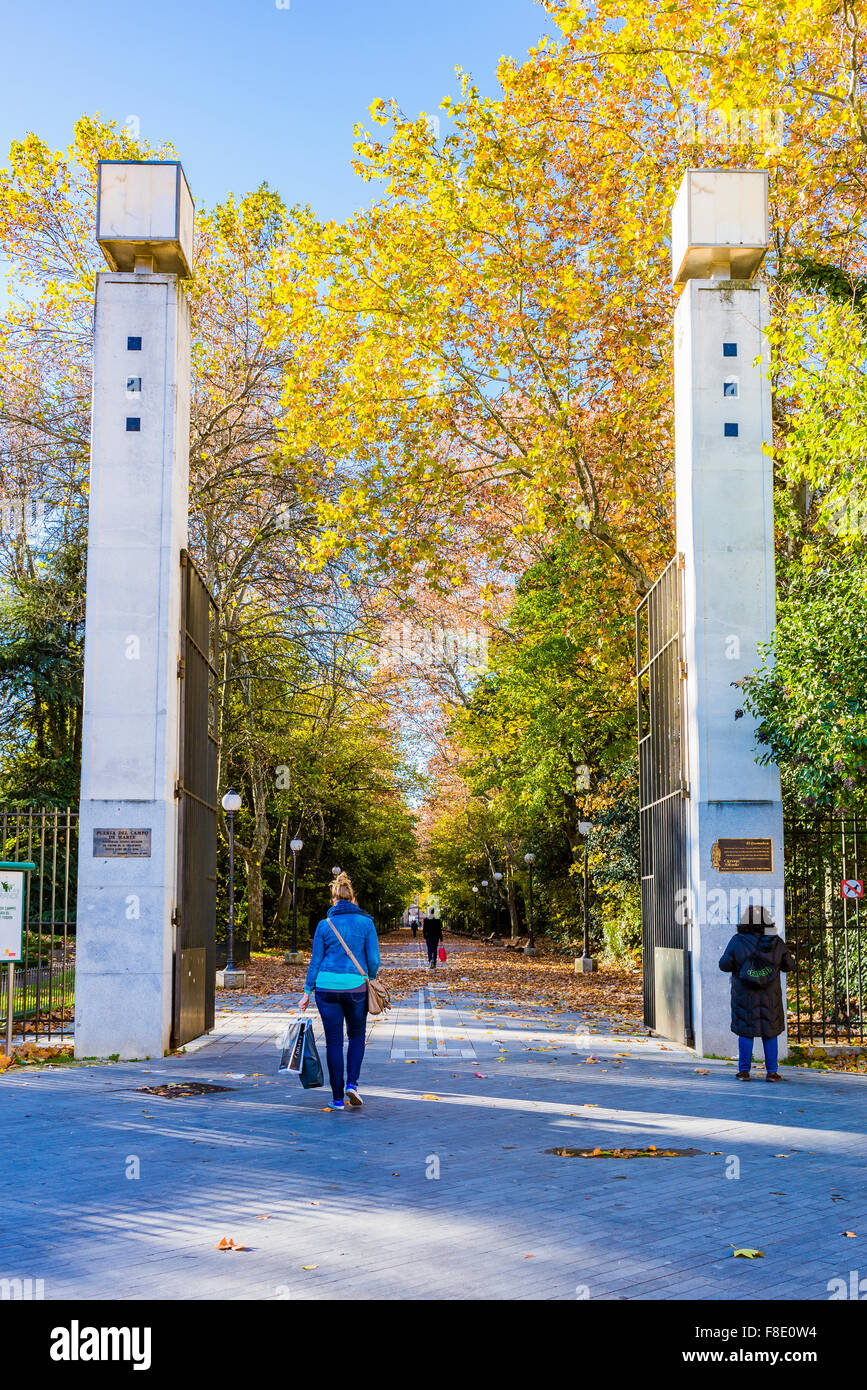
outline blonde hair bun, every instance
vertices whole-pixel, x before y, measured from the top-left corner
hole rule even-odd
[[[351,881],[346,873],[342,871],[332,882],[332,895],[335,901],[342,900],[355,901],[355,896]]]

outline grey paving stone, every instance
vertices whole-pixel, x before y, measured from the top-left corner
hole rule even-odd
[[[0,1077],[7,1142],[0,1154],[0,1196],[6,1218],[0,1277],[45,1278],[47,1298],[276,1299],[397,1300],[446,1299],[567,1300],[585,1283],[592,1299],[827,1299],[827,1281],[858,1267],[857,1243],[840,1235],[846,1229],[867,1230],[867,1176],[863,1166],[865,1078],[791,1071],[783,1087],[735,1084],[731,1070],[651,1038],[609,1030],[589,1034],[580,1016],[557,1016],[558,1060],[525,1050],[530,1041],[554,1045],[534,1009],[521,1018],[479,1012],[477,1000],[458,992],[461,943],[454,943],[451,964],[421,1000],[428,1034],[474,1051],[474,1058],[424,1056],[412,1066],[392,1058],[395,1049],[418,1047],[419,994],[404,1000],[397,1015],[371,1027],[362,1078],[365,1109],[357,1114],[323,1114],[328,1092],[304,1093],[275,1074],[278,1038],[294,998],[232,999],[211,1039],[181,1058]],[[701,1148],[705,1154],[692,1159],[590,1160],[556,1157],[546,1148],[645,1145]],[[230,1086],[223,1095],[181,1101],[142,1096],[135,1087],[188,1077]],[[730,1250],[739,1243],[766,1250],[761,1261],[733,1260]],[[250,1247],[245,1254],[222,1254],[213,1248],[224,1234]],[[725,1179],[726,1157],[740,1158],[741,1178]],[[124,1176],[129,1155],[139,1155],[141,1177]],[[432,1154],[439,1158],[440,1180],[424,1177]],[[612,1066],[615,1051],[629,1054],[623,1069]],[[581,1059],[592,1051],[604,1064],[587,1067]]]

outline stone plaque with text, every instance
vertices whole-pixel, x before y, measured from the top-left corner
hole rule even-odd
[[[134,858],[151,857],[151,829],[137,828],[93,828],[93,857],[113,857]]]

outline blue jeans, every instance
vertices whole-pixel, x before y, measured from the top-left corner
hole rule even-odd
[[[778,1037],[762,1038],[766,1071],[770,1073],[776,1073],[778,1069]],[[751,1066],[754,1039],[743,1037],[738,1037],[738,1047],[739,1071],[749,1071]]]
[[[367,1005],[367,985],[351,990],[315,990],[315,1000],[323,1025],[326,1041],[326,1058],[333,1099],[344,1100],[344,1022],[348,1039],[346,1062],[346,1086],[357,1086],[365,1048]]]

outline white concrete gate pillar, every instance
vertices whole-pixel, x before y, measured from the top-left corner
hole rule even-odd
[[[160,1057],[170,1045],[177,856],[178,662],[180,655],[180,551],[186,545],[189,478],[190,355],[188,309],[179,281],[191,271],[193,204],[179,163],[103,161],[99,169],[97,237],[112,270],[97,276],[95,316],[76,966],[76,1056]]]
[[[772,461],[762,447],[770,442],[772,426],[766,331],[769,323],[767,290],[752,279],[764,259],[769,240],[766,171],[690,171],[685,175],[672,212],[673,279],[684,286],[675,316],[676,545],[684,557],[686,703],[689,797],[687,812],[688,901],[695,1042],[699,1054],[736,1055],[736,1041],[730,1030],[729,982],[718,970],[718,960],[747,903],[768,907],[780,932],[783,928],[783,822],[778,768],[756,764],[755,720],[736,713],[743,706],[743,691],[734,683],[758,664],[758,643],[769,640],[776,622]]]

